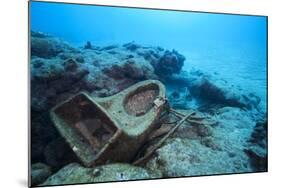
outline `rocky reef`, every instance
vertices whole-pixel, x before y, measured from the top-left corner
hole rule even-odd
[[[143,179],[166,177],[186,176],[263,171],[267,170],[267,117],[260,103],[261,99],[254,93],[230,84],[221,78],[196,69],[182,70],[184,63],[188,63],[188,59],[174,49],[164,49],[160,47],[143,46],[132,42],[120,45],[97,46],[88,41],[83,47],[75,47],[64,41],[43,33],[31,31],[31,59],[30,63],[31,101],[31,151],[32,173],[32,185],[50,185]],[[153,155],[147,162],[138,167],[128,164],[111,164],[88,168],[84,168],[71,149],[54,127],[49,116],[49,110],[56,105],[81,91],[85,91],[93,96],[102,97],[110,96],[119,92],[140,81],[150,79],[159,80],[166,86],[169,103],[174,108],[184,113],[191,109],[195,110],[211,122],[206,124],[190,123],[184,123]],[[167,119],[171,122],[175,120],[171,118]]]

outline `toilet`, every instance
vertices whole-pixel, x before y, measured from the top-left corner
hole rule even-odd
[[[160,82],[156,80],[147,80],[138,83],[112,96],[100,98],[101,97],[93,97],[89,94],[85,92],[81,92],[64,101],[51,109],[50,114],[56,128],[64,138],[81,161],[86,166],[92,166],[116,162],[130,162],[135,156],[140,148],[146,140],[151,132],[155,129],[155,125],[158,121],[161,114],[164,110],[166,102],[165,89],[164,85]]]

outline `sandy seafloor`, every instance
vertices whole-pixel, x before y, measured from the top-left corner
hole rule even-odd
[[[250,53],[243,49],[227,48],[223,45],[206,46],[206,51],[188,47],[183,50],[177,49],[166,49],[161,46],[149,46],[131,42],[124,44],[113,44],[100,46],[96,44],[83,44],[78,47],[55,37],[33,31],[31,35],[31,59],[30,63],[31,91],[31,172],[33,185],[50,185],[143,179],[221,174],[267,171],[267,136],[266,77],[266,57],[255,55],[259,53]],[[184,113],[191,109],[195,110],[212,124],[183,124],[153,155],[147,162],[139,166],[134,166],[127,163],[117,163],[88,168],[84,167],[55,128],[49,117],[49,110],[55,105],[81,91],[85,91],[94,96],[101,97],[112,95],[140,81],[154,79],[159,80],[166,86],[169,103],[176,109]]]

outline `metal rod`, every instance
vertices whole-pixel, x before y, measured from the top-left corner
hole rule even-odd
[[[192,115],[196,112],[193,111],[191,112],[179,121],[176,126],[171,129],[156,145],[152,147],[152,149],[145,154],[144,157],[141,158],[134,162],[133,161],[133,165],[137,165],[141,163],[147,159],[151,154],[165,142],[167,138],[171,136],[181,124],[183,124],[185,120],[186,120]]]

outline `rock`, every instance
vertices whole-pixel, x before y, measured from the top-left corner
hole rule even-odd
[[[58,102],[56,97],[65,92],[71,93],[87,87],[85,78],[90,72],[82,65],[71,58],[63,61],[57,58],[54,59],[32,58],[31,65],[31,106],[33,110],[39,111],[43,111],[47,110],[53,106],[54,101]],[[39,63],[40,67],[37,68]]]
[[[206,103],[219,104],[226,106],[245,108],[250,110],[254,108],[258,109],[258,105],[260,100],[258,97],[251,93],[244,91],[238,87],[231,85],[226,81],[222,79],[211,76],[212,75],[205,74],[197,70],[193,70],[184,77],[187,79],[186,85],[188,85],[189,90],[193,97],[195,97],[200,100]]]
[[[127,50],[134,51],[141,47],[140,45],[133,43],[135,42],[129,42],[131,43],[127,43],[122,46],[125,47]]]
[[[46,163],[54,169],[57,170],[66,165],[70,163],[76,162],[80,162],[69,146],[64,140],[62,137],[59,137],[48,144],[45,148],[44,152],[44,156]]]
[[[233,86],[217,76],[209,75],[198,70],[192,70],[188,72],[181,71],[186,58],[174,50],[168,51],[160,47],[151,47],[143,46],[133,43],[128,43],[121,46],[108,46],[101,48],[89,43],[80,48],[73,48],[64,42],[42,33],[33,33],[32,37],[34,46],[32,50],[31,65],[31,108],[33,117],[31,121],[32,137],[32,163],[43,162],[52,167],[52,171],[64,167],[45,182],[53,184],[94,182],[105,181],[116,181],[129,178],[143,178],[143,174],[149,174],[144,178],[158,177],[184,176],[242,172],[251,172],[257,169],[264,169],[265,159],[267,153],[264,149],[265,142],[261,141],[265,134],[263,126],[254,124],[258,118],[254,112],[258,113],[260,98],[253,94]],[[121,173],[115,166],[105,166],[93,168],[85,168],[77,164],[67,164],[77,162],[68,151],[67,144],[59,140],[59,136],[53,128],[49,118],[39,115],[48,113],[50,108],[74,95],[81,91],[89,92],[94,96],[104,97],[112,95],[124,89],[137,82],[146,79],[154,79],[161,80],[167,87],[167,92],[172,108],[191,109],[198,109],[217,121],[216,126],[208,125],[183,124],[152,157],[145,166],[157,174],[152,176],[150,171],[131,166],[125,168],[123,164],[117,168],[123,169]],[[126,174],[127,168],[132,169],[138,168],[136,173]],[[47,48],[46,52],[42,51],[42,47]]]
[[[66,71],[71,71],[72,72],[77,70],[78,66],[78,65],[75,60],[71,59],[69,59],[64,62],[64,67]]]
[[[128,59],[133,58],[134,58],[134,55],[130,54],[131,55],[127,55],[127,57]]]
[[[210,175],[219,174],[249,172],[252,169],[247,165],[248,159],[246,155],[243,156],[229,157],[227,152],[220,151],[209,147],[204,146],[196,140],[183,139],[177,138],[173,138],[166,141],[165,145],[164,145],[156,151],[156,153],[153,158],[148,161],[145,166],[148,169],[159,169],[162,173],[164,177],[178,177],[187,176]]]
[[[221,150],[221,148],[215,143],[213,138],[211,137],[205,137],[201,139],[200,142],[201,144],[214,150]]]
[[[48,37],[48,35],[44,33],[40,32],[33,31],[29,32],[31,33],[31,37],[44,38]]]
[[[251,165],[255,172],[264,172],[268,171],[268,158],[267,154],[260,154],[251,149],[244,149],[245,153],[249,156]]]
[[[101,50],[111,50],[119,47],[117,46],[119,45],[110,45],[106,46],[100,49]]]
[[[251,135],[251,137],[249,141],[249,142],[253,144],[257,144],[259,146],[263,148],[266,148],[267,146],[267,121],[262,121],[264,122],[257,122],[253,131]]]
[[[31,165],[31,182],[32,186],[38,185],[39,184],[43,182],[52,174],[51,169],[50,167],[42,163],[36,163]]]
[[[57,60],[53,60],[38,58],[33,58],[31,61],[31,75],[32,73],[31,81],[37,81],[42,83],[47,82],[49,82],[58,79],[63,75],[64,71],[63,65]],[[40,68],[36,68],[38,63],[40,63]]]
[[[82,55],[77,55],[75,59],[76,61],[80,63],[84,63],[84,59]]]
[[[164,55],[159,59],[158,63],[154,65],[155,73],[159,76],[165,78],[169,77],[173,74],[179,74],[183,65],[184,65],[185,57],[177,52],[178,51],[173,50],[172,52],[170,51],[165,51]]]
[[[48,36],[44,36],[41,34],[35,34],[31,36],[31,56],[35,56],[43,58],[52,58],[58,55],[59,53],[69,51],[73,51],[74,49],[67,44],[55,38]]]
[[[93,49],[92,45],[90,41],[87,41],[84,47],[84,49]]]
[[[171,94],[171,97],[176,98],[176,99],[180,97],[180,96],[179,92],[175,91]]]
[[[268,162],[267,143],[267,121],[259,121],[261,122],[257,122],[254,128],[250,138],[248,141],[248,147],[244,150],[247,155],[249,156],[252,167],[255,171],[267,171],[268,169]]]
[[[199,125],[194,125],[186,124],[186,123],[182,125],[176,132],[173,137],[181,138],[196,139],[200,139],[205,137],[212,136],[212,128],[210,126],[201,124]]]
[[[206,137],[210,137],[213,136],[213,128],[209,125],[212,123],[214,123],[214,121],[212,120],[204,114],[197,111],[195,115],[198,117],[203,117],[205,118],[201,121],[190,122],[185,122],[173,133],[171,137],[174,138],[193,139],[201,140],[202,139]],[[175,118],[175,116],[171,114],[165,117],[166,119],[164,120],[163,118],[164,123],[173,127],[174,125],[168,122],[178,122],[179,120],[179,118]],[[184,115],[190,113],[190,110],[181,110],[177,109],[177,111]]]
[[[102,70],[106,75],[115,79],[121,79],[125,78],[125,76],[123,72],[123,67],[122,67],[119,65],[115,64],[113,65],[109,68],[105,68]]]
[[[143,80],[148,79],[153,76],[152,70],[148,67],[137,64],[133,59],[129,59],[131,60],[127,60],[125,63],[121,64],[115,64],[108,68],[103,69],[103,71],[106,75],[110,77],[118,80],[123,79],[131,79],[140,81]]]
[[[40,58],[35,58],[37,59],[33,59],[32,62],[33,68],[38,69],[36,68],[41,68],[44,64],[44,60]]]
[[[44,160],[44,151],[45,147],[49,144],[49,142],[57,138],[58,134],[56,130],[53,126],[49,118],[49,114],[48,113],[38,112],[32,111],[31,124],[31,159],[32,163],[43,162]]]
[[[76,163],[72,163],[64,167],[55,174],[48,178],[42,185],[53,185],[70,184],[87,183],[102,182],[121,181],[132,180],[143,179],[158,178],[151,174],[146,170],[142,168],[133,166],[128,164],[113,164],[100,166],[93,168],[85,168]]]
[[[167,91],[168,89],[167,93],[170,105],[174,108],[177,109],[189,109],[194,107],[195,106],[195,102],[189,91],[188,87],[179,87],[181,86],[173,88],[172,89],[168,88]]]

